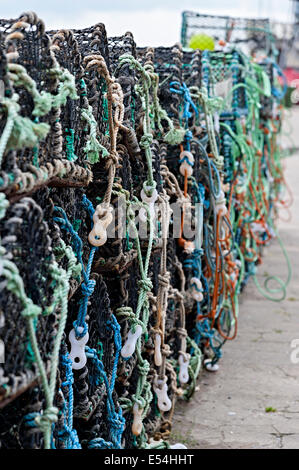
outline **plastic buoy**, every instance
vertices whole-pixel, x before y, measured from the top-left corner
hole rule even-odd
[[[192,36],[189,43],[189,47],[193,49],[208,50],[212,51],[215,49],[215,45],[214,40],[212,37],[205,34],[197,34]]]

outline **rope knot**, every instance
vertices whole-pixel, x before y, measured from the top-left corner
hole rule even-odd
[[[40,306],[34,305],[32,301],[28,301],[28,303],[22,311],[22,315],[27,318],[34,318],[38,316],[41,312],[42,310]],[[30,300],[29,298],[28,300]]]
[[[169,286],[170,278],[170,274],[171,273],[167,272],[163,275],[159,274],[158,277],[159,282],[161,286],[167,288]]]
[[[117,165],[119,161],[118,153],[114,150],[110,150],[109,157],[109,159],[112,164]]]
[[[180,337],[185,338],[187,337],[187,332],[185,328],[183,328],[179,327],[178,329],[177,327],[177,333]]]
[[[220,170],[222,169],[224,162],[224,157],[220,155],[218,155],[217,158],[215,158],[214,162],[217,169]]]
[[[120,431],[122,434],[125,424],[125,419],[121,416],[117,416],[116,418],[110,417],[108,417],[110,424],[114,431]]]
[[[200,260],[201,256],[205,255],[204,254],[204,253],[203,249],[196,249],[192,252],[192,256],[195,261]]]
[[[132,395],[132,401],[133,403],[137,403],[138,404],[140,409],[144,409],[146,405],[146,401],[145,400],[142,396],[138,397],[136,395]]]
[[[81,286],[82,292],[84,296],[90,297],[94,291],[95,285],[96,285],[96,281],[92,279],[91,279],[86,283],[83,282]]]
[[[58,282],[61,282],[63,277],[63,273],[56,262],[55,260],[50,266],[50,272],[53,279]]]
[[[150,292],[152,290],[153,286],[153,285],[150,279],[149,278],[145,278],[138,281],[138,284],[139,288],[146,292]]]
[[[140,147],[144,149],[149,148],[153,141],[153,135],[150,133],[145,133],[141,138],[140,143]]]
[[[169,345],[168,344],[164,344],[161,349],[162,355],[166,357],[170,356],[170,355],[172,352]]]
[[[57,422],[58,416],[58,408],[52,406],[44,410],[42,415],[39,415],[35,417],[35,421],[36,425],[40,428],[42,432],[46,432],[49,428],[51,424]]]
[[[130,317],[134,316],[134,314],[132,308],[128,306],[123,306],[116,309],[116,315],[121,316],[125,316]]]
[[[141,360],[143,361],[138,364],[137,363],[137,368],[140,374],[141,375],[145,377],[147,376],[150,370],[150,365],[148,361],[146,360]]]
[[[192,140],[193,136],[192,132],[188,129],[185,133],[185,136],[186,140]]]

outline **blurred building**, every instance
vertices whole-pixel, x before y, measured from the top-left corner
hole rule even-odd
[[[291,42],[289,50],[286,56],[286,60],[285,67],[290,68],[296,68],[299,72],[299,0],[293,0],[293,33]]]
[[[293,7],[295,23],[299,23],[299,0],[293,0],[294,4],[294,7]]]
[[[291,23],[282,23],[275,21],[271,22],[271,29],[276,41],[275,40],[277,51],[277,61],[287,77],[289,84],[294,80],[299,78],[299,0],[292,0],[292,11],[293,19]]]

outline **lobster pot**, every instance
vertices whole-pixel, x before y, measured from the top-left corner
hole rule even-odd
[[[203,14],[191,11],[185,11],[182,13],[181,36],[181,42],[184,47],[189,47],[190,41],[193,35],[201,34],[207,36],[205,45],[205,36],[202,37],[202,49],[208,48],[211,43],[210,38],[212,38],[216,46],[219,41],[235,45],[242,49],[245,53],[250,54],[256,53],[259,51],[271,52],[274,39],[270,27],[270,23],[268,18],[240,18],[228,16],[222,16]]]

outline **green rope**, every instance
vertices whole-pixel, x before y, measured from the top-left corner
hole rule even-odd
[[[136,92],[140,97],[143,109],[145,114],[143,122],[143,135],[140,141],[140,147],[144,149],[147,163],[147,170],[148,168],[146,185],[154,189],[156,186],[156,182],[154,181],[153,174],[152,160],[151,145],[153,140],[153,136],[151,131],[150,112],[149,94],[152,84],[150,75],[134,57],[128,54],[120,55],[118,67],[128,64],[131,69],[135,69],[140,75],[140,82],[135,86]],[[151,190],[149,190],[149,195],[151,195]]]
[[[271,227],[274,232],[282,251],[286,261],[287,265],[287,270],[288,272],[286,282],[277,276],[273,275],[267,277],[264,281],[264,287],[262,288],[257,278],[256,274],[254,274],[253,278],[256,286],[261,294],[267,299],[275,302],[279,302],[285,299],[286,295],[286,290],[291,280],[292,274],[292,269],[290,261],[286,250],[283,242],[281,238],[277,232],[271,223]],[[272,281],[277,283],[280,286],[276,288],[271,288],[267,285]],[[270,294],[276,294],[280,293],[282,294],[278,297],[276,297]]]
[[[0,165],[1,165],[4,153],[13,150],[17,150],[25,148],[33,148],[37,146],[38,142],[46,137],[50,129],[49,125],[45,123],[37,123],[31,120],[27,117],[24,117],[19,114],[20,108],[18,101],[19,98],[17,94],[13,94],[11,98],[0,98],[0,105],[5,108],[7,113],[7,117],[5,126],[0,138]]]
[[[15,87],[23,87],[31,94],[34,104],[34,108],[32,114],[35,118],[44,116],[50,112],[52,108],[56,109],[66,104],[67,98],[78,99],[76,91],[75,78],[67,69],[61,69],[58,64],[53,68],[49,70],[49,75],[53,76],[59,80],[58,90],[56,95],[43,91],[40,93],[37,88],[35,81],[29,76],[25,68],[19,64],[8,63],[8,76],[12,81]],[[7,115],[7,120],[2,134],[0,140],[0,166],[4,153],[10,150],[16,150],[24,148],[32,148],[36,146],[40,140],[44,139],[50,130],[50,126],[45,123],[38,123],[20,115],[20,107],[18,103],[19,95],[15,93],[9,98],[5,97],[0,98],[0,104],[6,109]]]
[[[74,130],[72,129],[66,129],[66,133],[67,131],[68,135],[66,135],[66,156],[69,161],[76,161],[78,157],[75,155],[74,148]]]
[[[88,161],[92,164],[97,163],[99,159],[101,153],[103,157],[107,157],[109,154],[108,150],[104,146],[100,144],[97,138],[97,123],[93,115],[92,111],[92,107],[89,105],[87,109],[82,110],[81,116],[83,120],[87,121],[90,130],[89,133],[88,140],[83,150],[86,153]]]
[[[32,111],[33,116],[42,117],[49,113],[52,108],[59,108],[63,105],[65,105],[68,97],[75,100],[79,98],[76,91],[75,77],[66,69],[62,69],[58,64],[48,72],[50,76],[59,80],[58,90],[56,95],[43,91],[39,93],[35,82],[28,74],[25,68],[19,64],[10,63],[8,66],[8,77],[12,80],[15,87],[23,87],[31,94],[35,106],[33,112]]]

